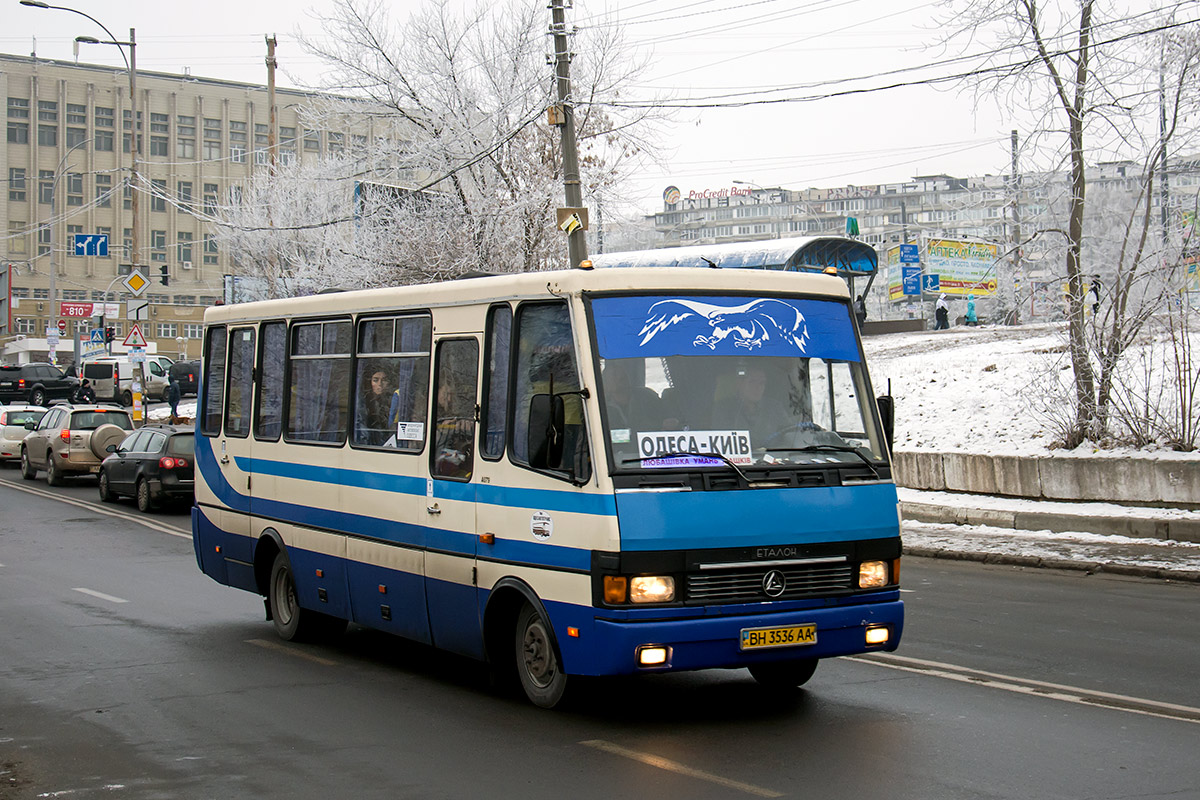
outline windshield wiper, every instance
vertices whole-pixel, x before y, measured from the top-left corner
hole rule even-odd
[[[696,451],[672,451],[667,453],[646,457],[622,459],[622,464],[634,463],[685,456],[703,458],[714,458],[718,459],[728,466],[748,485],[752,485],[751,481],[733,461],[723,454],[718,452],[704,453]]]
[[[873,475],[877,479],[881,478],[873,462],[862,453],[860,448],[845,445],[823,444],[812,444],[807,446],[792,448],[767,448],[765,452],[848,452],[856,456],[867,465]]]

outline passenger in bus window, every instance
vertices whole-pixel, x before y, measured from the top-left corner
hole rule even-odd
[[[384,444],[391,432],[388,422],[391,399],[390,382],[381,364],[375,368],[364,370],[364,375],[370,374],[369,381],[359,381],[364,384],[357,417],[356,443],[376,446]]]
[[[448,374],[443,376],[438,387],[436,416],[437,420],[434,473],[440,476],[469,479],[473,465],[474,414],[474,385],[448,378]]]

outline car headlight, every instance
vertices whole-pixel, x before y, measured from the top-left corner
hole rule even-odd
[[[639,576],[630,578],[629,589],[629,600],[633,603],[660,603],[673,601],[675,597],[675,583],[673,578],[669,576]]]
[[[860,564],[858,582],[860,588],[878,588],[888,585],[888,568],[885,561],[867,561]]]

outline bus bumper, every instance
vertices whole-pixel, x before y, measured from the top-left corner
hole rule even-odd
[[[896,600],[797,611],[635,622],[595,618],[593,629],[593,646],[584,653],[569,645],[563,648],[564,666],[569,673],[593,675],[613,675],[712,668],[738,668],[760,663],[795,659],[824,658],[897,649],[902,633],[904,612],[902,601]],[[740,647],[742,630],[783,627],[816,624],[816,642],[811,644],[744,650]],[[668,647],[667,663],[658,666],[644,667],[638,664],[638,650],[647,645]],[[888,628],[887,643],[867,645],[867,628]]]

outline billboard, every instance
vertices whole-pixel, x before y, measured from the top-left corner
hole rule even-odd
[[[940,275],[940,293],[963,296],[972,294],[978,297],[991,295],[996,292],[997,285],[995,264],[1000,257],[1000,246],[986,242],[942,239],[931,239],[926,242],[925,261],[925,272]]]

